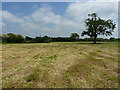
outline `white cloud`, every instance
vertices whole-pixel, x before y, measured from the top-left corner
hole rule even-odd
[[[56,15],[53,13],[51,8],[47,6],[48,7],[44,7],[40,8],[34,12],[32,13],[31,17],[34,21],[39,22],[43,22],[44,24],[51,23],[55,24],[59,24],[61,17],[60,15]]]
[[[6,25],[4,22],[0,22],[0,26],[1,26],[5,27]]]
[[[79,26],[78,23],[75,22],[71,20],[67,19],[64,17],[60,15],[55,14],[49,6],[44,5],[42,8],[40,8],[35,11],[29,16],[25,16],[23,17],[24,23],[22,23],[20,24],[23,29],[28,32],[32,32],[32,34],[41,35],[47,35],[45,34],[49,35],[54,36],[60,35],[58,36],[64,35],[65,37],[67,33],[70,33],[71,29],[74,31],[74,27],[75,28]],[[64,34],[62,33],[65,32]]]
[[[3,22],[0,22],[0,35],[2,31],[2,28],[6,26],[7,25]]]
[[[2,16],[3,20],[6,20],[10,22],[18,23],[22,23],[23,21],[23,20],[17,17],[11,13],[7,11],[3,10],[5,11],[2,11]]]
[[[15,28],[17,33],[17,30],[21,30],[20,33],[20,34],[33,36],[40,35],[60,36],[69,36],[70,34],[70,33],[74,32],[81,33],[84,29],[85,31],[85,24],[84,22],[87,17],[88,14],[90,13],[97,12],[98,16],[99,16],[105,19],[110,19],[108,18],[115,20],[113,21],[117,20],[117,3],[105,3],[89,2],[86,2],[82,3],[71,3],[67,8],[65,11],[65,15],[64,16],[60,15],[54,13],[52,8],[49,6],[45,4],[40,8],[37,8],[33,13],[28,16],[24,16],[20,18],[8,11],[2,11],[3,19],[4,22],[9,22],[14,23],[19,25],[19,28]],[[117,31],[113,34],[116,36]],[[6,23],[4,26],[7,27]],[[12,25],[14,25],[13,23]]]
[[[85,3],[73,3],[69,5],[66,12],[68,16],[72,17],[77,20],[83,19],[82,18],[82,16],[84,20],[85,19],[89,13],[94,13],[95,12],[101,17],[105,19],[112,18],[110,19],[118,18],[115,16],[119,15],[117,14],[118,8],[117,3],[107,3],[103,2],[105,3],[101,2],[103,3],[93,2],[89,2]]]
[[[84,27],[85,23],[85,20],[88,16],[88,14],[93,13],[97,13],[99,17],[100,16],[102,18],[107,20],[108,19],[112,19],[116,24],[118,21],[118,4],[114,2],[115,3],[103,2],[99,2],[99,3],[96,1],[92,2],[78,3],[71,3],[68,7],[66,11],[66,15],[73,19],[77,22],[81,24],[81,33],[84,29],[85,31],[85,25]],[[116,27],[116,31],[115,29],[114,35],[116,35],[115,33],[119,32],[118,31]]]

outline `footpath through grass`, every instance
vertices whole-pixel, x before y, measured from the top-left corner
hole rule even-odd
[[[65,42],[61,43],[60,42],[56,43],[42,43],[22,44],[3,44],[2,47],[2,74],[3,88],[91,88],[96,87],[96,88],[100,87],[101,88],[107,87],[117,88],[118,86],[118,44],[115,42],[108,42],[100,44],[90,44],[88,41],[87,43],[83,42],[69,42]]]

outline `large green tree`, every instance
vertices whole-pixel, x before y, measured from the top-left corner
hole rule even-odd
[[[106,20],[102,19],[99,17],[98,17],[96,13],[91,13],[93,14],[88,14],[89,18],[88,17],[85,21],[86,27],[86,31],[84,31],[82,32],[82,36],[87,35],[91,37],[92,39],[93,37],[94,43],[95,44],[96,44],[96,40],[98,35],[104,35],[108,36],[112,35],[113,30],[114,31],[116,24],[111,20],[110,19]]]

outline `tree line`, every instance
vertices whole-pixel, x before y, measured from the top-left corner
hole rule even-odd
[[[13,33],[7,33],[9,34],[4,34],[0,36],[0,39],[2,43],[42,43],[57,42],[72,42],[87,41],[92,41],[95,39],[93,38],[83,38],[85,39],[79,38],[79,34],[77,33],[70,33],[72,34],[68,37],[56,37],[42,36],[44,37],[38,36],[40,37],[36,36],[35,38],[31,37],[28,36],[24,37],[23,36],[19,34],[17,35]],[[101,38],[97,38],[96,41],[116,41],[120,40],[119,38],[116,38],[112,37],[108,39],[106,38],[107,39]]]

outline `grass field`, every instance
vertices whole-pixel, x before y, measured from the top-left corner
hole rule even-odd
[[[2,82],[3,88],[95,88],[105,88],[103,87],[109,88],[107,87],[117,88],[118,86],[118,44],[113,42],[113,43],[108,42],[100,44],[90,44],[89,42],[85,43],[77,42],[66,42],[62,43],[58,42],[59,43],[41,43],[21,44],[3,44],[2,47]]]

